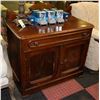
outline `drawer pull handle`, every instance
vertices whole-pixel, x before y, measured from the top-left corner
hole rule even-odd
[[[83,36],[89,36],[89,34],[87,33],[82,33]]]
[[[37,46],[40,44],[38,42],[34,42],[34,45]]]
[[[37,42],[32,42],[28,45],[31,47],[39,46],[39,43]]]

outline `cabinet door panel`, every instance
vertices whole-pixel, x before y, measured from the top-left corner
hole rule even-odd
[[[35,83],[45,81],[52,78],[56,70],[57,62],[57,50],[54,48],[50,48],[52,49],[47,49],[39,51],[37,51],[33,53],[28,54],[26,58],[27,58],[28,62],[27,60],[28,64],[28,67],[27,67],[29,71],[28,76],[30,83]]]
[[[86,43],[82,42],[84,43],[80,43],[69,45],[70,46],[64,45],[63,48],[62,57],[63,55],[62,60],[63,64],[60,66],[62,66],[61,69],[61,74],[67,74],[78,70],[82,70],[83,68],[81,67],[83,67],[86,56],[86,54],[88,47],[88,42]]]
[[[62,69],[63,71],[67,69],[70,69],[76,67],[80,65],[80,61],[82,49],[82,45],[78,45],[80,46],[77,46],[73,47],[75,46],[67,48],[65,46],[65,50],[64,53],[65,51],[64,60],[64,67]]]

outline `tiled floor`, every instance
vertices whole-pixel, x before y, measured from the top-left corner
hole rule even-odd
[[[69,80],[67,81],[54,86],[44,89],[38,92],[33,94],[33,95],[23,98],[21,96],[16,87],[14,94],[16,98],[16,100],[100,100],[98,99],[99,93],[99,84],[98,86],[99,78],[99,74],[97,73],[90,73],[87,71],[85,71],[84,74],[74,79]]]
[[[45,95],[48,100],[59,100],[63,97],[65,97],[75,93],[84,89],[75,79],[73,79],[62,83],[55,86],[50,87],[46,89],[42,90],[43,94]]]
[[[99,92],[99,87],[98,89],[99,85],[98,83],[96,84],[95,84],[91,86],[90,85],[87,89],[86,87],[86,91],[90,94],[97,100],[100,98],[98,98]]]
[[[6,89],[2,89],[1,94],[1,99],[0,100],[11,100],[11,99],[8,88],[4,88]]]

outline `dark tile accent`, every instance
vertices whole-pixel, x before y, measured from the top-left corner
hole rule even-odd
[[[16,86],[15,87],[13,94],[16,100],[23,100],[22,96],[21,95],[21,94]]]
[[[43,92],[37,92],[35,93],[30,96],[23,98],[23,100],[47,100],[46,97],[41,93]]]
[[[75,79],[85,88],[90,86],[94,84],[99,82],[99,72],[91,72],[91,70],[87,69],[85,69],[83,74],[76,78]]]
[[[67,97],[65,97],[61,100],[95,100],[89,93],[84,90],[81,91]]]
[[[95,71],[90,69],[86,67],[84,67],[84,71],[89,73],[92,74],[99,74],[99,71]]]
[[[28,96],[22,97],[17,87],[15,87],[14,94],[14,95],[16,99],[17,100],[48,100],[46,98],[41,91],[33,93],[32,95]]]
[[[9,94],[9,89],[7,88],[3,88],[5,89],[1,89],[1,100],[11,100],[10,93]]]

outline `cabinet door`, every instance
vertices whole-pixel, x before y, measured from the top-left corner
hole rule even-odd
[[[61,48],[61,52],[60,67],[61,75],[65,75],[71,73],[79,71],[82,71],[83,70],[84,62],[85,64],[86,55],[88,47],[88,41],[86,42],[77,42],[73,44],[65,45],[64,44]]]
[[[58,50],[55,48],[50,48],[48,49],[43,49],[39,51],[35,51],[31,53],[26,54],[26,58],[27,66],[28,74],[27,72],[28,76],[28,80],[30,83],[31,84],[39,83],[40,81],[40,83],[45,81],[49,82],[46,80],[51,80],[55,75],[57,67]]]

